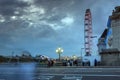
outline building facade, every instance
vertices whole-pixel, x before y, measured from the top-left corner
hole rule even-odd
[[[101,61],[102,65],[107,66],[120,66],[120,6],[116,6],[118,7],[115,7],[115,11],[114,9],[111,16],[109,16],[107,27],[107,34],[104,34],[108,37],[104,38],[106,42],[105,42],[107,46],[106,45],[106,50],[104,46],[104,49],[103,49],[99,52],[101,56]]]
[[[114,9],[113,12],[111,16],[110,17],[111,21],[111,25],[112,31],[113,32],[112,35],[112,48],[118,48],[116,49],[120,50],[120,6],[116,6],[118,7],[115,7],[115,11]]]

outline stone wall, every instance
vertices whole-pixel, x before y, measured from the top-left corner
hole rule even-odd
[[[116,20],[114,21],[113,19],[112,24],[113,37],[112,47],[115,48],[119,49],[120,51],[120,20]]]
[[[103,66],[120,66],[120,52],[113,52],[109,51],[111,52],[103,52],[99,55],[101,55],[101,62]]]

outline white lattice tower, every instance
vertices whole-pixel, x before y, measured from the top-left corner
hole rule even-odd
[[[90,56],[92,51],[92,18],[91,14],[90,9],[87,9],[85,13],[85,17],[84,26],[84,40],[85,44],[84,42],[85,48],[85,50],[86,56]]]

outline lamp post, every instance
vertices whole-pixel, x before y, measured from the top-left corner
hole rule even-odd
[[[82,53],[83,49],[84,49],[86,48],[81,48],[81,59],[82,57]]]
[[[81,66],[83,61],[82,53],[83,49],[84,49],[86,48],[81,48]]]
[[[57,48],[56,50],[56,54],[57,52],[59,56],[59,62],[60,60],[60,56],[63,52],[63,49],[61,48]]]

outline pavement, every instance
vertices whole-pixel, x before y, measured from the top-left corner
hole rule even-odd
[[[120,80],[120,67],[118,66],[98,66],[94,67],[84,66],[61,66],[45,67],[41,67],[35,64],[12,64],[10,65],[6,64],[4,65],[0,65],[0,80]]]
[[[87,68],[83,68],[67,67],[63,67],[59,68],[37,68],[37,72],[35,73],[37,73],[36,78],[36,80],[120,80],[120,68],[89,68],[91,67]]]

